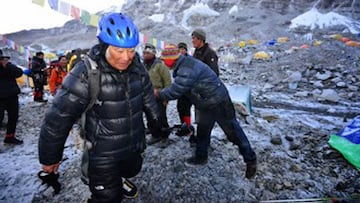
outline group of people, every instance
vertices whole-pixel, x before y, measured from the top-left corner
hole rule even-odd
[[[30,75],[33,81],[34,86],[34,90],[33,97],[35,102],[48,102],[44,97],[44,86],[49,84],[49,90],[51,95],[55,95],[58,89],[60,89],[63,80],[68,72],[70,71],[74,64],[80,56],[77,56],[81,53],[77,50],[73,50],[70,57],[69,55],[70,60],[64,55],[60,55],[57,60],[50,62],[49,67],[46,63],[44,59],[44,53],[40,51],[36,53],[33,57],[29,59],[29,69],[31,70]]]
[[[54,96],[61,87],[61,85],[67,73],[67,68],[68,61],[66,57],[62,55],[57,60],[50,63],[50,67],[48,67],[44,59],[44,53],[40,51],[35,54],[32,58],[29,58],[29,72],[23,72],[23,70],[10,62],[10,56],[4,56],[2,50],[0,50],[0,120],[1,126],[6,126],[6,133],[4,143],[11,144],[21,144],[24,142],[16,137],[15,134],[19,113],[19,105],[18,94],[20,94],[20,89],[15,79],[22,77],[23,73],[31,77],[34,85],[33,98],[35,102],[48,102],[44,97],[44,85],[49,84],[50,93]],[[7,121],[4,125],[3,122],[5,115],[5,111],[7,114]]]
[[[65,142],[73,125],[85,111],[86,121],[84,127],[88,161],[87,170],[89,188],[92,194],[88,202],[121,202],[123,198],[134,198],[138,195],[136,186],[127,179],[137,175],[141,169],[143,161],[143,153],[146,147],[144,113],[147,120],[147,126],[155,142],[161,141],[166,142],[170,132],[166,116],[166,107],[169,100],[178,100],[179,116],[184,128],[180,134],[193,135],[192,141],[195,146],[195,153],[185,161],[187,165],[202,165],[207,163],[211,134],[215,121],[222,128],[228,139],[238,147],[246,165],[245,178],[251,178],[255,176],[257,164],[257,158],[249,141],[236,118],[234,107],[224,83],[220,80],[216,54],[206,42],[206,35],[203,30],[197,29],[192,32],[192,40],[195,50],[193,56],[187,55],[187,47],[185,43],[167,45],[161,53],[160,59],[156,57],[156,48],[150,44],[146,44],[143,53],[143,62],[135,50],[139,43],[139,30],[133,22],[127,15],[120,13],[110,13],[102,17],[99,22],[97,37],[99,42],[90,49],[88,57],[96,63],[97,69],[100,73],[99,84],[100,89],[95,103],[89,110],[87,107],[91,100],[92,94],[89,83],[91,75],[87,64],[83,61],[78,62],[72,71],[68,73],[46,114],[41,128],[38,147],[39,151],[39,158],[43,171],[50,174],[57,174],[62,158]],[[197,127],[196,132],[191,123],[190,106],[195,105]],[[184,51],[182,55],[180,50]]]

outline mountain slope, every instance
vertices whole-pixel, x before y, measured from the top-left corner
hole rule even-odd
[[[207,33],[209,42],[216,47],[231,43],[237,43],[241,40],[253,38],[262,41],[271,39],[275,37],[287,35],[289,31],[289,27],[292,19],[312,8],[316,8],[321,12],[325,12],[334,11],[357,20],[359,19],[360,7],[359,1],[353,0],[347,0],[343,1],[337,0],[300,0],[296,1],[292,0],[278,0],[274,1],[266,0],[257,1],[253,0],[245,0],[241,1],[233,0],[222,1],[206,0],[200,1],[196,0],[170,1],[164,1],[150,0],[145,2],[138,0],[133,1],[128,1],[122,8],[122,12],[126,13],[132,17],[142,33],[167,42],[176,43],[180,41],[184,41],[190,44],[190,34],[193,29],[199,27],[203,28]],[[79,48],[88,48],[96,42],[96,28],[90,26],[86,26],[77,21],[73,20],[68,22],[62,27],[50,29],[44,29],[24,31],[7,35],[8,38],[24,46],[30,46],[36,50],[43,49],[56,52],[58,49],[63,51]],[[119,8],[115,6],[106,10],[106,12],[113,11],[119,12]],[[342,26],[336,26],[337,32],[341,32],[346,28]],[[308,32],[308,29],[295,30],[301,33]],[[26,65],[26,61],[20,60],[19,65]],[[358,27],[360,31],[359,23]]]

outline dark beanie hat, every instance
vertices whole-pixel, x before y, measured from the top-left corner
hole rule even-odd
[[[189,50],[187,48],[187,44],[183,42],[180,42],[177,46],[179,49],[182,48],[186,50]]]
[[[149,53],[156,55],[156,50],[155,46],[149,43],[146,43],[143,51]]]
[[[35,55],[38,56],[43,55],[45,54],[41,51],[38,52],[37,51]]]
[[[206,34],[204,30],[200,29],[196,29],[192,32],[192,36],[194,36],[201,40],[206,41]]]
[[[10,57],[8,56],[4,56],[2,51],[0,48],[0,60],[6,59],[10,59]]]

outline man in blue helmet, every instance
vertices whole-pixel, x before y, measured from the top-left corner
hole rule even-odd
[[[158,121],[158,110],[151,81],[147,72],[141,63],[135,49],[139,42],[139,33],[137,28],[129,17],[120,13],[112,13],[102,17],[99,23],[97,36],[100,42],[89,50],[89,58],[96,62],[100,75],[99,83],[100,87],[96,102],[86,113],[85,138],[89,145],[88,152],[88,169],[89,187],[92,194],[89,202],[115,203],[121,201],[123,197],[133,198],[137,196],[136,188],[127,178],[134,177],[141,169],[143,160],[142,154],[146,146],[145,131],[142,114],[146,111],[149,129],[154,133],[161,132],[161,127]],[[84,61],[80,61],[67,76],[55,97],[52,106],[47,110],[41,130],[39,141],[39,158],[43,171],[50,174],[57,174],[63,151],[65,141],[72,126],[86,109],[91,99],[88,81],[88,71]]]

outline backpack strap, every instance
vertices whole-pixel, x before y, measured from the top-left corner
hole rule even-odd
[[[86,117],[86,113],[93,107],[97,100],[98,95],[100,90],[100,70],[99,72],[97,63],[88,56],[84,57],[84,62],[87,69],[88,75],[88,88],[90,96],[90,101],[84,112],[82,114],[80,120],[80,137],[84,139],[85,139],[85,131]]]
[[[84,62],[87,68],[88,72],[88,82],[90,98],[91,98],[89,103],[87,107],[84,112],[85,113],[90,109],[91,109],[96,102],[98,94],[100,90],[100,85],[99,87],[100,81],[100,70],[99,72],[97,63],[88,56],[86,56],[84,60]]]
[[[83,113],[82,112],[80,123],[80,137],[85,140],[84,141],[84,150],[82,155],[81,168],[81,181],[87,185],[89,185],[88,170],[89,163],[89,159],[88,150],[92,148],[92,146],[91,142],[86,140],[85,135],[85,131],[86,115],[87,111],[91,109],[96,102],[100,89],[100,71],[98,70],[98,66],[96,62],[86,55],[84,59],[84,62],[86,66],[88,74],[88,88],[90,96],[90,101],[87,107]]]

